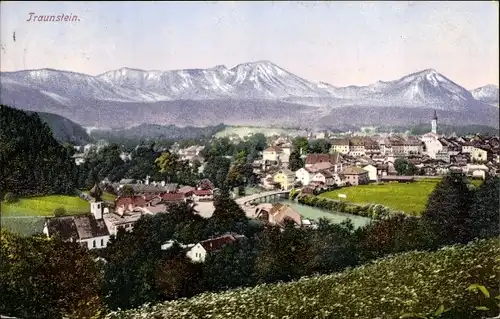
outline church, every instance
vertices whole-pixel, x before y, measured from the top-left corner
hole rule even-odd
[[[90,249],[94,249],[105,248],[110,238],[110,234],[103,218],[104,213],[106,213],[107,208],[104,207],[104,203],[101,198],[102,194],[100,187],[96,184],[89,193],[94,198],[90,202],[90,214],[82,215],[64,216],[47,218],[44,227],[43,232],[46,236],[51,237],[57,234],[62,239],[66,241],[77,242],[81,245]]]
[[[425,145],[425,152],[430,158],[435,159],[439,158],[441,153],[446,152],[446,148],[440,141],[441,136],[437,133],[438,125],[438,119],[436,111],[434,111],[434,115],[431,122],[431,132],[427,133],[422,136],[422,140]]]

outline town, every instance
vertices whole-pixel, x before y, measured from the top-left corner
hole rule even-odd
[[[231,319],[235,318],[354,319],[500,319],[500,176],[498,2],[393,2],[340,1],[182,2],[126,3],[1,1],[2,33],[0,44],[0,319]]]
[[[460,136],[443,136],[438,133],[438,117],[435,111],[431,120],[431,131],[421,136],[407,136],[387,133],[369,136],[346,134],[330,136],[327,132],[311,133],[299,138],[308,145],[321,144],[321,153],[310,153],[302,147],[296,153],[290,136],[269,137],[270,143],[250,165],[257,181],[253,188],[259,191],[247,196],[234,192],[232,196],[245,212],[247,217],[262,220],[273,225],[284,227],[285,219],[293,220],[297,226],[309,227],[314,221],[304,217],[297,209],[278,202],[265,205],[266,200],[276,201],[276,198],[288,198],[291,192],[297,191],[303,194],[320,194],[329,190],[373,183],[410,183],[426,178],[438,178],[452,171],[458,171],[473,179],[483,180],[488,176],[496,176],[500,165],[500,140],[498,136],[489,137],[480,135]],[[198,213],[205,218],[210,218],[214,210],[214,194],[217,190],[209,179],[202,179],[194,186],[150,180],[149,175],[142,179],[122,179],[118,181],[102,180],[89,191],[100,199],[104,187],[114,194],[122,194],[113,201],[98,201],[87,194],[92,214],[86,217],[70,216],[50,218],[44,227],[44,234],[60,233],[65,237],[84,243],[89,249],[104,248],[112,235],[116,236],[118,229],[132,230],[134,223],[144,215],[153,215],[168,212],[168,205],[184,202],[195,203]],[[202,153],[206,146],[194,145],[181,149],[175,143],[169,151],[178,155],[179,161],[185,161],[192,165],[197,162],[201,175],[206,164]],[[85,152],[73,155],[76,165],[85,163],[85,156],[92,148],[98,151],[107,144],[74,147]],[[131,154],[122,152],[119,157],[125,161],[131,161]],[[93,229],[96,233],[88,233],[89,225],[101,225]],[[227,235],[205,240],[218,242]],[[238,164],[228,156],[233,168]],[[346,195],[338,193],[339,199],[345,199]],[[194,243],[184,243],[199,248]],[[220,250],[222,244],[214,245]],[[187,256],[194,255],[188,250]],[[197,256],[192,260],[199,261]],[[232,143],[238,142],[233,138]]]

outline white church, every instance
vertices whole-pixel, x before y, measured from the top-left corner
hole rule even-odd
[[[422,136],[422,140],[425,145],[425,152],[430,158],[435,159],[441,159],[442,155],[447,154],[446,146],[441,143],[440,140],[441,136],[437,132],[438,123],[438,119],[436,111],[434,111],[434,115],[431,124],[431,132],[427,133]]]

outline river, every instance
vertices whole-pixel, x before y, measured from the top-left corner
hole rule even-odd
[[[316,220],[322,217],[326,218],[330,220],[334,223],[340,223],[350,218],[355,227],[358,228],[366,225],[372,220],[365,217],[338,212],[334,212],[298,203],[297,202],[285,199],[280,199],[272,203],[280,203],[288,205],[295,209],[298,212],[306,219]]]

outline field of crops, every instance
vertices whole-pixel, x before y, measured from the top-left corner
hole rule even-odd
[[[462,309],[471,305],[471,296],[466,290],[470,284],[480,283],[496,294],[500,284],[500,244],[498,239],[477,242],[464,246],[448,247],[436,252],[413,252],[379,260],[371,264],[355,268],[338,274],[301,279],[294,283],[263,285],[252,288],[234,290],[222,293],[208,293],[192,298],[144,307],[140,309],[108,314],[107,319],[122,318],[218,318],[222,319],[231,318],[368,318],[397,318],[406,313],[427,313],[434,310],[442,304],[445,308]]]
[[[2,216],[0,218],[1,228],[4,228],[14,233],[24,236],[30,236],[36,233],[42,232],[45,220],[45,217],[29,216]]]
[[[403,211],[408,214],[419,215],[425,208],[429,195],[434,189],[436,185],[440,180],[438,179],[424,179],[413,183],[391,183],[362,185],[342,188],[337,190],[321,194],[320,196],[338,200],[344,200],[351,203],[368,204],[374,203],[383,205],[398,211]],[[482,181],[473,179],[472,183],[476,186]],[[340,194],[345,194],[346,198],[342,199],[337,196]]]

